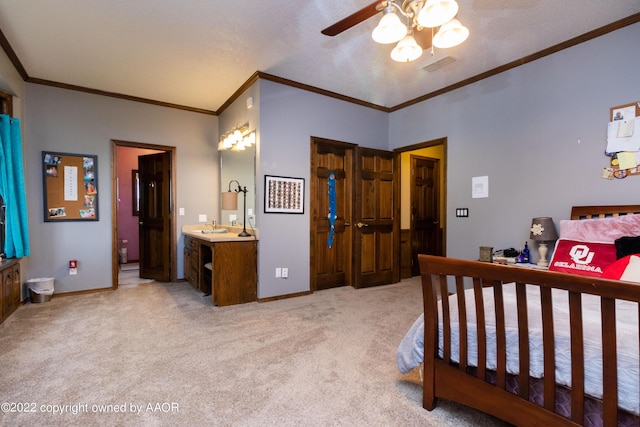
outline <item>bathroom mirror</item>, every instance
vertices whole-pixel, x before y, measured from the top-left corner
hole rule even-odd
[[[246,195],[247,223],[247,229],[250,230],[250,226],[257,227],[255,220],[255,203],[256,197],[255,174],[255,144],[241,151],[234,151],[230,150],[220,151],[220,184],[221,192],[225,192],[229,190],[229,183],[233,180],[237,180],[241,187],[246,187],[248,191]],[[235,215],[237,223],[241,225],[243,218],[243,195],[239,193],[238,202],[238,208],[236,211],[226,210],[221,210],[220,220],[221,224],[232,224],[231,215]],[[231,186],[232,191],[238,188],[235,182]]]

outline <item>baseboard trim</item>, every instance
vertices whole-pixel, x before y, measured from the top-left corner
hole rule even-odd
[[[257,301],[261,303],[264,302],[276,301],[277,300],[292,298],[302,296],[309,295],[313,293],[312,291],[303,291],[305,292],[300,292],[296,293],[281,295],[271,297],[263,298],[258,298]]]

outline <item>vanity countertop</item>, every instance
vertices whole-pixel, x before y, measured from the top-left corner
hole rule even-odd
[[[252,235],[249,237],[239,237],[238,235],[243,229],[242,227],[223,225],[216,226],[216,229],[226,229],[227,233],[214,233],[211,225],[207,224],[195,224],[191,225],[184,225],[182,228],[182,233],[196,238],[211,242],[224,242],[245,241],[258,240],[258,229],[247,229],[247,232]]]

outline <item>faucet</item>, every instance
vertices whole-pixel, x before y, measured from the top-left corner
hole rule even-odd
[[[216,228],[216,221],[215,219],[210,221],[212,222],[209,224],[210,223],[205,223],[205,227],[207,225],[210,225],[214,231]]]

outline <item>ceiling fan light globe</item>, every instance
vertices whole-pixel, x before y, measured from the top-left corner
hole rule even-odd
[[[373,40],[382,44],[388,44],[397,42],[403,38],[407,33],[407,28],[400,20],[393,10],[386,11],[379,23],[373,31],[372,36]]]
[[[431,28],[440,26],[454,18],[458,11],[459,7],[455,0],[428,0],[419,12],[417,18],[418,24],[424,27]]]
[[[394,61],[401,62],[409,62],[418,59],[422,55],[423,51],[421,47],[417,43],[412,35],[408,35],[398,42],[397,46],[393,49],[391,53],[391,57]]]
[[[469,35],[469,30],[465,27],[456,19],[452,19],[452,20],[443,25],[433,38],[433,45],[438,48],[450,48],[459,45],[467,39]]]

